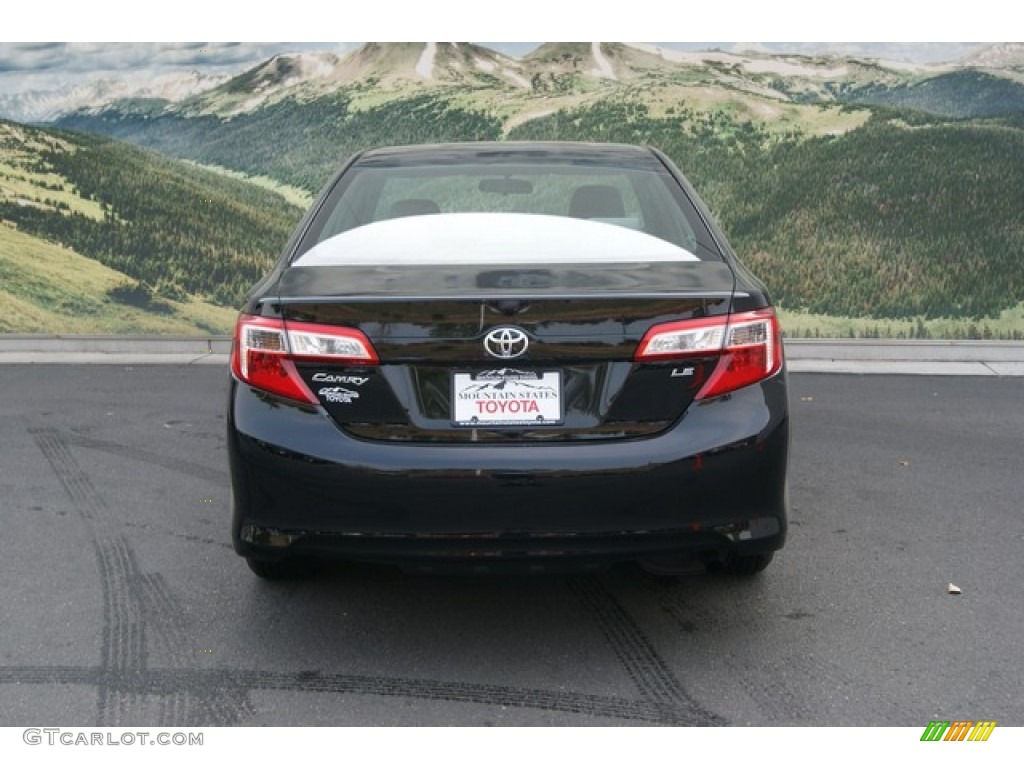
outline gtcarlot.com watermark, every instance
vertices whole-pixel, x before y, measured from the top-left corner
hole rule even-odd
[[[88,731],[48,727],[46,728],[26,728],[22,734],[22,739],[27,745],[72,746],[202,746],[204,734],[188,732],[146,731]]]

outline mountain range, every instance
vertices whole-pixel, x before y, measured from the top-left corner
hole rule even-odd
[[[246,198],[247,216],[264,227],[262,239],[252,227],[210,230],[216,246],[205,250],[217,280],[175,261],[168,268],[115,250],[132,245],[125,235],[173,225],[160,209],[169,193],[189,219],[178,188],[148,190],[156,199],[144,206],[146,167],[174,168],[204,200],[212,179],[180,166],[180,159],[293,188],[293,200],[314,194],[350,154],[368,146],[458,140],[585,140],[651,144],[664,150],[696,184],[742,257],[766,280],[776,300],[787,310],[881,321],[963,319],[961,332],[1011,312],[1008,334],[1024,330],[1024,45],[993,45],[951,65],[896,64],[861,57],[678,50],[624,43],[547,43],[518,58],[469,43],[368,43],[344,55],[318,51],[273,57],[244,72],[185,95],[120,98],[64,112],[44,134],[82,149],[48,159],[85,191],[101,168],[131,164],[131,188],[121,196],[115,175],[103,173],[104,231],[75,217],[91,212],[89,197],[70,213],[45,203],[54,182],[42,174],[35,193],[7,192],[6,217],[40,238],[74,230],[86,255],[93,253],[138,282],[141,303],[192,298],[230,307],[253,274],[271,261],[298,210],[276,197]],[[217,221],[232,222],[232,196],[246,196],[243,185],[229,188],[216,183]],[[179,232],[155,241],[173,258],[175,243],[194,236]],[[145,155],[111,138],[156,151]],[[36,204],[31,211],[15,200],[19,195]],[[10,180],[24,174],[12,160]],[[130,216],[142,229],[120,227]],[[102,145],[82,134],[109,136]]]
[[[203,73],[196,70],[181,72],[170,72],[155,78],[140,76],[131,76],[120,78],[103,77],[85,83],[67,84],[52,90],[31,90],[13,94],[0,94],[0,117],[19,122],[50,122],[71,111],[103,105],[125,98],[151,98],[169,102],[174,102],[213,88],[229,79],[229,75]]]
[[[805,137],[843,135],[863,125],[873,111],[861,107],[890,108],[956,118],[988,118],[1024,113],[1024,66],[1017,65],[1024,44],[1001,44],[977,53],[984,66],[887,64],[860,58],[709,51],[687,52],[640,44],[606,43],[546,43],[518,59],[469,43],[367,43],[343,56],[320,51],[276,56],[224,82],[183,99],[145,98],[120,99],[66,113],[55,122],[57,126],[121,138],[168,154],[276,179],[315,192],[346,154],[369,145],[464,139],[503,139],[560,111],[584,109],[601,102],[641,103],[651,118],[682,117],[685,130],[701,132],[708,122],[758,128],[774,135],[798,134]]]
[[[655,72],[701,77],[702,73],[739,89],[783,99],[798,96],[826,99],[864,87],[909,85],[966,69],[974,69],[1019,82],[1024,78],[1024,44],[994,43],[945,64],[920,64],[863,57],[772,53],[753,44],[743,53],[719,51],[684,51],[642,43],[546,43],[522,57],[513,57],[473,43],[367,43],[343,56],[326,50],[278,55],[234,77],[197,71],[173,72],[152,79],[134,76],[101,79],[45,91],[37,90],[0,96],[0,117],[23,122],[50,122],[72,111],[102,109],[122,100],[144,100],[165,109],[183,108],[195,113],[226,115],[249,111],[274,100],[299,95],[307,98],[367,82],[391,91],[401,84],[489,87],[500,86],[536,91],[538,80],[550,89],[570,75],[579,83],[636,80]],[[782,91],[762,88],[766,81],[781,81]],[[823,87],[824,82],[834,83],[833,89]]]

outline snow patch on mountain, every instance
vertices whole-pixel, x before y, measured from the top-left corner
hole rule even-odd
[[[742,64],[743,68],[752,73],[774,73],[783,75],[813,77],[834,78],[845,76],[849,71],[848,67],[844,65],[837,66],[830,68],[823,68],[776,59],[760,60],[744,60]]]
[[[293,55],[292,58],[296,65],[297,74],[295,79],[317,79],[330,77],[334,72],[340,60],[334,53],[326,52],[305,52]]]
[[[510,69],[506,68],[501,71],[504,75],[517,85],[523,88],[530,88],[531,86],[528,80],[520,74]]]
[[[686,63],[699,64],[706,60],[724,62],[732,62],[739,61],[741,57],[716,51],[683,51],[665,48],[647,43],[639,43],[633,42],[623,44],[640,51],[658,56],[666,61],[677,63]]]
[[[594,75],[608,79],[617,79],[613,68],[610,61],[604,55],[601,50],[601,44],[598,42],[592,42],[591,47],[591,54],[597,67],[591,71]]]
[[[750,43],[737,44],[734,48],[744,53],[738,53],[715,50],[697,51],[680,51],[644,43],[625,43],[631,48],[655,55],[668,62],[696,66],[711,63],[739,67],[751,74],[776,74],[784,76],[832,79],[847,77],[852,73],[848,63],[835,62],[830,66],[774,53],[762,45]],[[872,59],[877,65],[890,70],[914,73],[922,73],[948,71],[949,65],[924,64],[907,61],[896,61]]]
[[[997,43],[987,46],[976,52],[962,58],[956,63],[967,66],[990,67],[1000,68],[1005,67],[1024,67],[1024,43],[1015,42]]]
[[[433,79],[433,69],[437,51],[437,42],[428,42],[415,67],[416,72],[421,78],[430,80]]]
[[[698,51],[680,51],[644,43],[626,43],[625,45],[647,53],[656,55],[667,62],[697,66],[710,63],[738,66],[752,73],[776,73],[782,75],[820,77],[837,77],[848,73],[845,65],[832,68],[820,68],[807,64],[796,63],[775,57],[761,59],[750,56],[716,50]],[[748,52],[757,55],[754,44],[744,44]]]
[[[878,59],[874,60],[877,65],[887,69],[899,72],[918,74],[937,73],[947,72],[951,69],[948,65],[940,64],[925,64],[901,60]]]

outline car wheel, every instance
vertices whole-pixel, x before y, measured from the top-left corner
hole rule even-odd
[[[774,557],[774,553],[760,553],[762,554],[742,555],[730,555],[722,564],[722,572],[727,574],[739,576],[750,576],[758,573],[762,571],[770,564]]]
[[[266,560],[253,557],[249,557],[245,559],[249,568],[254,574],[262,579],[273,581],[290,580],[305,578],[312,574],[312,568],[307,562],[296,560]]]

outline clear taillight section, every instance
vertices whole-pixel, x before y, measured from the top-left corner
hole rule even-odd
[[[377,355],[367,337],[359,330],[307,323],[288,322],[278,319],[241,314],[236,325],[231,364],[233,374],[241,381],[255,388],[291,399],[314,404],[318,401],[303,381],[294,364],[294,360],[319,361],[330,364],[369,365],[378,363]]]
[[[641,342],[634,358],[639,362],[676,359],[720,354],[719,363],[698,394],[697,399],[715,397],[773,376],[782,366],[781,332],[776,315],[771,307],[717,318],[704,318],[660,324],[650,329]]]
[[[327,333],[315,326],[305,325],[299,326],[290,322],[287,335],[292,354],[297,357],[324,359],[347,363],[358,363],[373,364],[378,361],[369,342],[361,332],[333,329]]]

